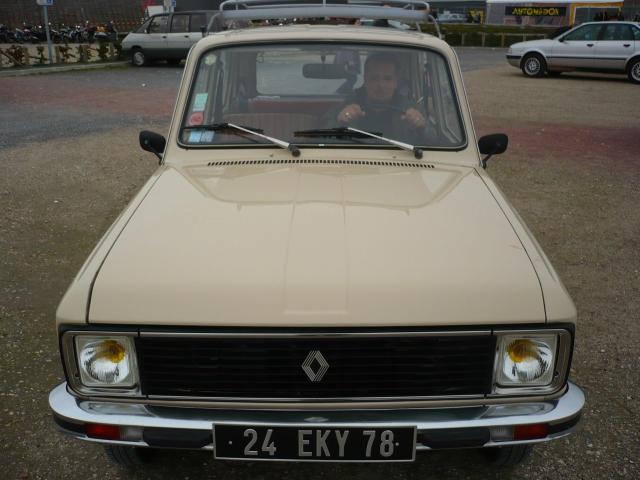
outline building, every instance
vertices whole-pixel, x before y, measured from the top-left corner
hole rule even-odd
[[[610,18],[617,18],[620,12],[624,12],[625,18],[633,18],[632,8],[626,7],[624,1],[617,0],[494,0],[487,0],[485,23],[496,25],[549,26],[557,26],[572,25],[599,19],[605,14]]]

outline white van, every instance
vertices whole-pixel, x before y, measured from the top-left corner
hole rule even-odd
[[[123,52],[130,58],[133,65],[143,66],[154,60],[166,60],[170,63],[178,64],[181,60],[185,59],[191,46],[203,37],[203,29],[206,29],[212,16],[218,12],[210,11],[187,11],[185,12],[164,13],[151,16],[136,30],[128,34],[122,42]]]

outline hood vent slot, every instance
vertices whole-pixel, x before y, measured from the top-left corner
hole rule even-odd
[[[248,160],[226,161],[219,161],[209,162],[206,166],[239,166],[262,165],[348,165],[377,166],[406,167],[424,169],[434,169],[435,165],[429,164],[408,162],[396,161],[351,160],[333,160],[311,159],[272,159],[268,160]]]

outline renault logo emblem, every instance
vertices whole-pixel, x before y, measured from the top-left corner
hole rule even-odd
[[[320,382],[328,370],[329,365],[323,356],[320,351],[313,350],[309,352],[302,366],[302,368],[308,377],[313,382]]]

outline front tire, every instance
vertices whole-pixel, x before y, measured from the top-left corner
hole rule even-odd
[[[135,48],[132,52],[131,62],[134,66],[141,67],[145,66],[149,63],[147,58],[145,54],[142,49],[138,48]]]
[[[106,455],[112,462],[125,469],[134,470],[143,466],[151,461],[153,454],[152,450],[145,448],[141,448],[119,445],[105,445],[104,447]]]
[[[513,446],[483,448],[482,452],[486,459],[491,465],[499,467],[505,467],[516,466],[525,460],[530,454],[533,447],[530,445],[511,445]]]
[[[627,72],[629,80],[633,83],[640,84],[640,58],[635,58],[628,64]]]
[[[524,57],[521,64],[521,69],[523,73],[527,76],[532,77],[542,77],[545,73],[547,69],[545,59],[539,54],[533,53],[535,54],[529,54]]]

